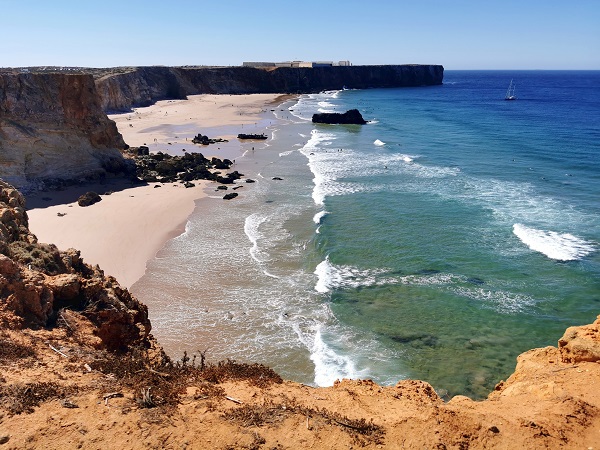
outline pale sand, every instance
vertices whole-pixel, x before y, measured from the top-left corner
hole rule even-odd
[[[194,201],[206,195],[203,189],[209,181],[204,181],[191,188],[186,188],[176,183],[164,185],[160,188],[153,188],[154,184],[132,188],[102,196],[102,201],[88,207],[81,207],[74,203],[29,210],[30,229],[38,238],[40,242],[53,243],[60,249],[75,248],[80,250],[84,261],[93,265],[99,264],[106,274],[115,276],[121,285],[128,288],[144,274],[147,261],[154,257],[166,241],[182,232],[187,219],[194,209],[195,205]],[[58,216],[59,212],[66,216]]]
[[[169,184],[159,188],[140,186],[114,192],[95,205],[83,208],[74,203],[63,203],[56,205],[56,198],[62,193],[50,192],[40,194],[29,203],[35,207],[28,211],[31,231],[36,234],[40,242],[54,243],[61,249],[72,247],[80,250],[85,262],[100,265],[106,274],[116,277],[120,284],[129,288],[144,274],[147,261],[153,258],[169,239],[181,233],[188,218],[195,209],[195,200],[206,196],[205,189],[209,181],[196,182],[196,187],[187,189],[179,184]],[[126,142],[132,146],[148,144],[151,150],[182,154],[181,147],[187,147],[187,152],[198,151],[210,157],[214,156],[231,158],[241,154],[239,141],[235,139],[226,144],[213,144],[209,146],[196,146],[189,141],[200,132],[210,137],[235,138],[235,130],[243,132],[260,125],[260,113],[279,101],[282,96],[275,94],[254,94],[250,95],[205,95],[191,96],[189,100],[161,101],[149,107],[136,108],[135,112],[110,116],[116,123]],[[40,198],[45,195],[53,198],[53,206],[45,207]],[[228,126],[231,134],[217,136],[206,131],[224,130]],[[57,213],[67,213],[63,217]]]
[[[269,125],[268,121],[261,123],[261,113],[283,102],[288,96],[277,94],[253,94],[249,95],[201,95],[189,96],[188,100],[161,100],[151,107],[136,108],[130,113],[109,116],[117,125],[126,143],[132,146],[147,145],[152,152],[161,151],[172,154],[183,154],[182,150],[207,153],[207,156],[235,157],[241,145],[236,137],[238,133],[252,133]],[[192,144],[191,140],[199,132],[211,138],[221,138],[231,142],[214,144],[207,147]]]

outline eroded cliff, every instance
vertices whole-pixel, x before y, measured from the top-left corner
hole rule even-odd
[[[197,68],[175,67],[141,67],[115,73],[98,74],[96,82],[104,111],[126,111],[135,106],[146,106],[158,100],[170,98],[181,99],[188,95],[205,94],[297,93],[307,93],[346,88],[356,89],[438,85],[443,81],[443,65],[381,65],[377,66],[341,66],[306,68],[282,68],[264,69],[249,67],[207,67]]]
[[[92,75],[85,74],[33,73],[0,73],[0,177],[20,188],[28,190],[65,181],[102,177],[111,174],[131,171],[131,166],[125,162],[119,151],[126,146],[116,126],[104,113]]]
[[[331,89],[385,87],[441,85],[443,77],[443,67],[431,65],[389,65],[385,66],[369,66],[262,69],[247,67],[148,67],[112,69],[82,69],[76,74],[50,70],[40,72],[6,71],[0,74],[0,177],[25,191],[87,179],[101,178],[113,174],[131,174],[134,168],[120,153],[126,146],[114,123],[105,114],[109,111],[128,111],[134,106],[147,106],[161,99],[175,98],[180,99],[193,94],[302,93]]]

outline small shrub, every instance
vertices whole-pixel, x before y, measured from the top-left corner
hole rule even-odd
[[[0,335],[0,362],[13,361],[26,358],[35,357],[36,353],[31,346],[25,345],[14,341],[5,335]]]
[[[24,413],[32,413],[35,407],[39,406],[40,403],[56,399],[61,399],[74,392],[76,388],[67,388],[56,383],[50,382],[38,382],[40,383],[15,384],[0,386],[0,405],[10,414],[16,415]]]
[[[252,385],[263,388],[269,387],[272,383],[279,384],[284,380],[272,369],[261,364],[256,364],[238,363],[233,360],[226,360],[214,365],[209,365],[202,373],[203,378],[214,383],[221,383],[227,381],[242,380],[247,381]]]

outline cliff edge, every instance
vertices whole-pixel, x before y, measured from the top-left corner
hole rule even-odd
[[[126,146],[114,122],[108,119],[101,106],[100,99],[92,75],[85,74],[33,73],[0,73],[0,177],[25,191],[73,180],[99,178],[112,174],[129,172],[133,169],[123,158],[119,150]]]
[[[0,177],[21,189],[27,191],[120,174],[132,175],[135,167],[119,153],[127,146],[113,121],[106,116],[106,112],[128,111],[135,106],[146,106],[162,99],[182,99],[194,94],[305,93],[331,89],[385,87],[441,85],[443,77],[443,66],[409,65],[369,66],[261,69],[249,67],[148,67],[101,69],[82,69],[77,73],[66,73],[57,68],[0,72]]]
[[[146,307],[99,268],[84,264],[76,250],[61,251],[52,245],[39,243],[29,231],[23,196],[11,186],[0,181],[0,448],[12,449],[115,448],[141,449],[154,448],[221,449],[373,448],[408,449],[434,448],[438,449],[593,448],[600,440],[600,318],[590,325],[568,328],[556,347],[537,348],[518,356],[516,371],[482,402],[458,396],[445,403],[427,382],[404,380],[385,388],[367,380],[343,380],[328,388],[315,388],[283,380],[267,367],[230,361],[214,364],[206,363],[206,354],[184,355],[180,362],[171,361],[152,338]]]
[[[161,99],[184,99],[187,95],[210,94],[291,93],[296,94],[319,92],[326,90],[340,90],[345,87],[355,89],[403,87],[442,85],[444,68],[440,65],[372,65],[370,66],[342,66],[303,68],[282,67],[267,69],[248,67],[137,67],[116,71],[107,70],[103,73],[96,73],[96,82],[103,109],[108,112],[128,111],[135,106],[147,106]]]

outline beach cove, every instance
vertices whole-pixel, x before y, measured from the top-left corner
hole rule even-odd
[[[556,74],[548,74],[541,85],[522,86],[520,102],[503,102],[503,80],[516,74],[454,72],[440,87],[335,91],[312,94],[282,104],[258,107],[265,115],[244,125],[244,132],[266,132],[268,141],[242,144],[226,156],[237,161],[234,168],[257,182],[240,184],[239,197],[225,204],[210,185],[174,239],[159,243],[157,256],[147,261],[145,274],[131,285],[132,292],[148,306],[155,335],[172,358],[204,350],[211,361],[227,358],[266,363],[287,379],[324,386],[342,378],[370,378],[386,386],[406,378],[428,380],[445,399],[460,393],[480,399],[514,370],[515,356],[530,348],[554,344],[569,324],[588,323],[593,319],[597,294],[597,211],[590,145],[581,110],[586,102],[561,107],[571,112],[560,126],[542,102],[548,89],[556,89]],[[214,131],[188,128],[184,121],[196,116],[184,113],[171,133],[155,122],[136,143],[176,152],[187,146],[182,130],[218,137],[235,135],[235,129],[225,126]],[[314,112],[340,112],[357,106],[369,123],[361,127],[314,126],[309,120]],[[119,117],[121,130],[133,132],[144,122],[144,109]],[[153,115],[162,121],[172,120],[180,109],[176,101],[156,104]],[[594,98],[586,77],[565,83],[580,86],[570,95]],[[572,149],[561,154],[555,147]]]
[[[86,262],[100,265],[107,275],[115,276],[123,286],[129,288],[144,274],[147,262],[152,259],[168,240],[182,233],[188,218],[195,208],[196,200],[207,196],[209,181],[198,180],[192,189],[176,183],[136,185],[120,180],[108,179],[101,183],[69,188],[62,191],[40,192],[28,196],[28,213],[32,230],[42,242],[54,243],[60,248],[77,248]],[[204,95],[192,96],[187,100],[165,100],[148,107],[134,109],[131,113],[111,115],[124,139],[131,146],[148,145],[153,152],[160,151],[174,155],[184,155],[183,148],[190,152],[202,152],[205,156],[234,159],[241,154],[240,142],[235,138],[237,131],[258,129],[264,125],[262,116],[267,107],[272,107],[281,96],[273,94],[237,95]],[[86,191],[96,191],[102,195],[103,201],[83,209],[76,204],[77,196]],[[230,141],[205,147],[192,144],[192,137],[201,132],[213,138],[220,137]]]

